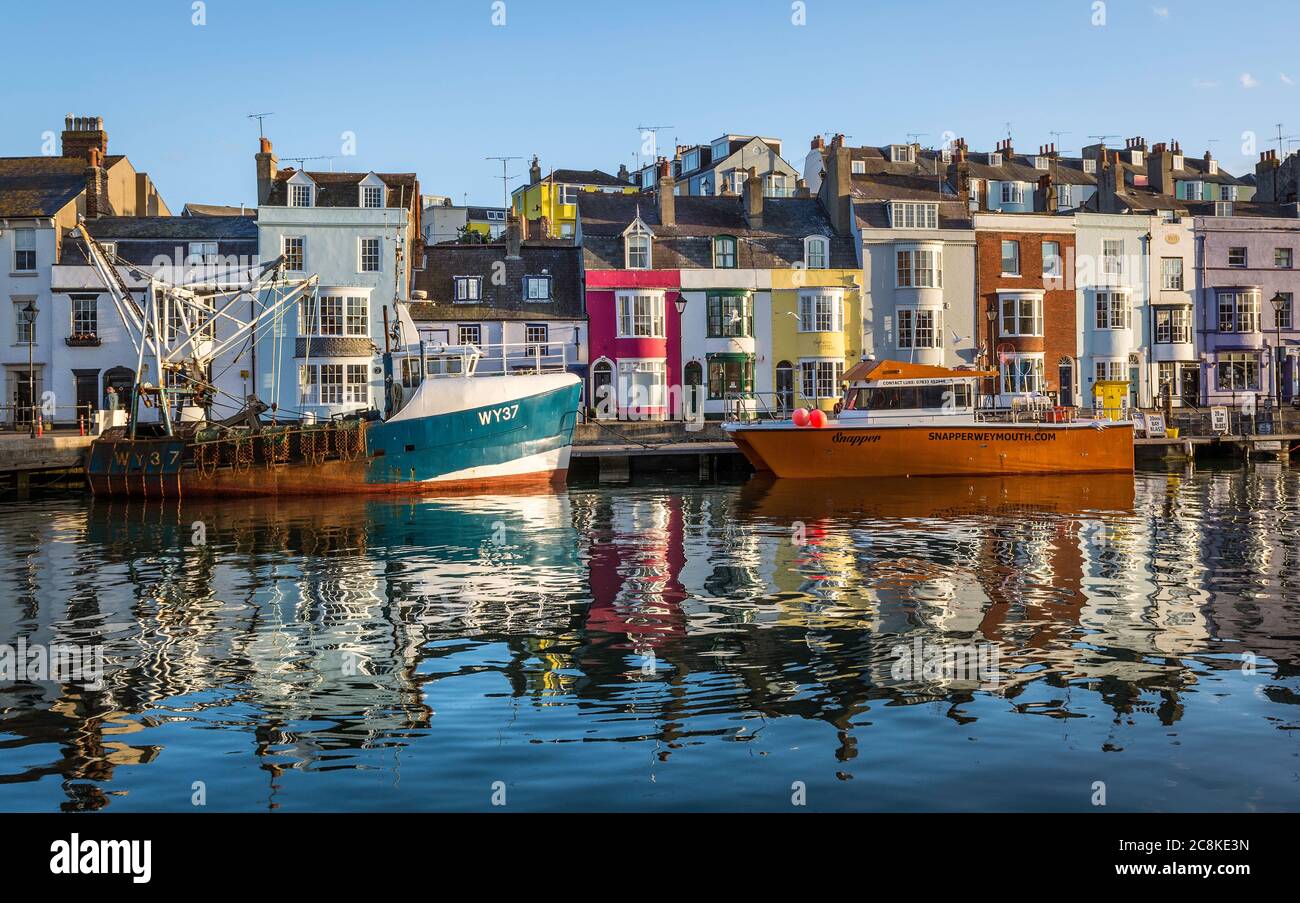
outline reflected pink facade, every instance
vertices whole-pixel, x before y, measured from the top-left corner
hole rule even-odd
[[[592,405],[598,404],[600,386],[607,381],[614,393],[614,405],[619,419],[670,419],[676,394],[668,389],[680,385],[681,351],[680,317],[676,309],[680,286],[680,273],[676,270],[588,270],[586,274],[586,307],[588,316],[590,373],[587,397]],[[639,293],[662,296],[664,333],[662,337],[620,337],[619,332],[619,295]],[[659,386],[658,390],[637,398],[633,386],[653,375]],[[629,371],[638,368],[641,374],[635,376]]]

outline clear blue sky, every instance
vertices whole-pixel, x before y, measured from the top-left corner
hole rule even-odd
[[[1300,27],[1293,0],[1108,0],[1105,25],[1093,25],[1093,0],[933,0],[929,3],[806,0],[806,25],[795,26],[791,0],[505,0],[506,25],[494,27],[492,0],[283,0],[206,0],[206,25],[195,26],[191,0],[13,2],[5,3],[6,73],[1,92],[0,155],[39,154],[43,131],[61,131],[64,113],[104,116],[112,153],[124,153],[151,174],[176,212],[186,201],[253,204],[257,126],[246,114],[271,111],[266,129],[281,157],[341,154],[343,132],[356,133],[356,155],[332,161],[336,169],[418,172],[423,191],[494,204],[501,198],[500,166],[486,156],[539,154],[543,167],[615,169],[639,150],[638,125],[669,125],[660,147],[706,141],[725,131],[779,136],[798,167],[815,132],[842,131],[856,144],[902,141],[913,131],[929,146],[951,131],[978,149],[990,148],[1011,123],[1017,149],[1035,148],[1061,129],[1063,150],[1077,150],[1098,134],[1181,140],[1185,154],[1203,154],[1210,139],[1223,166],[1237,173],[1254,167],[1242,152],[1242,132],[1254,131],[1265,146],[1281,121],[1287,135],[1300,134]],[[526,175],[527,159],[511,163],[512,187]]]

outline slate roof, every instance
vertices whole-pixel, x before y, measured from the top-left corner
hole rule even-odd
[[[86,165],[85,159],[41,156],[0,158],[0,216],[19,217],[42,217],[54,215],[84,191]]]
[[[1036,184],[1042,176],[1050,174],[1056,184],[1071,184],[1096,186],[1096,174],[1083,172],[1083,158],[1049,157],[1049,168],[1045,170],[1034,167],[1034,156],[1024,155],[1004,155],[1001,166],[993,166],[991,162],[992,153],[969,153],[968,157],[969,177],[989,181],[1015,181]]]
[[[247,216],[256,214],[256,208],[251,208],[223,205],[217,205],[194,203],[186,203],[180,215],[193,217],[206,216]]]
[[[750,229],[745,219],[741,196],[676,196],[675,201],[675,226],[662,226],[654,194],[635,195],[587,193],[579,197],[579,215],[585,266],[590,269],[624,269],[623,233],[638,214],[654,234],[653,263],[655,269],[713,269],[712,238],[722,234],[739,238],[737,268],[787,268],[804,261],[804,239],[815,234],[830,238],[830,267],[856,269],[856,250],[851,236],[837,236],[824,210],[816,198],[764,198],[762,229]]]
[[[425,267],[415,274],[413,290],[428,292],[428,301],[411,301],[410,312],[415,321],[538,320],[573,320],[586,318],[580,251],[570,241],[542,240],[523,241],[519,258],[508,258],[506,243],[467,244],[448,242],[428,246],[425,250]],[[458,276],[481,276],[482,299],[478,304],[454,303],[454,279]],[[552,278],[552,301],[526,301],[523,296],[525,276],[544,275],[543,270]],[[502,284],[494,284],[493,277],[503,262],[505,277]]]
[[[627,187],[630,183],[603,171],[595,169],[589,170],[557,169],[543,177],[543,181],[550,179],[557,183],[576,184],[587,184],[603,186],[611,186]]]
[[[972,229],[973,224],[968,206],[961,201],[950,180],[950,167],[942,162],[938,152],[922,150],[913,163],[893,163],[888,148],[860,147],[850,149],[850,159],[862,161],[866,172],[851,175],[850,182],[855,214],[861,226],[868,228],[890,228],[889,202],[896,200],[939,202],[939,225],[941,229]]]
[[[95,240],[115,243],[117,256],[131,263],[145,266],[152,265],[159,256],[174,260],[179,249],[183,260],[190,241],[218,241],[218,254],[230,257],[236,256],[254,258],[258,255],[258,233],[256,216],[173,216],[169,217],[103,217],[85,222],[87,229]],[[72,234],[62,245],[60,265],[83,265],[89,263],[80,238]]]
[[[324,172],[304,172],[317,184],[313,205],[317,207],[359,207],[359,184],[371,174],[351,172],[340,173]],[[419,209],[418,177],[413,173],[374,173],[387,187],[386,207]],[[271,189],[267,206],[286,206],[288,197],[287,182],[298,172],[291,168],[279,170]]]

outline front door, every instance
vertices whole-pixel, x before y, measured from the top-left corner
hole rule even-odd
[[[76,395],[77,416],[89,416],[90,412],[98,408],[99,386],[98,371],[90,371],[78,370],[74,371]]]
[[[1200,367],[1196,364],[1183,364],[1180,371],[1180,388],[1179,393],[1183,404],[1194,406],[1199,405],[1200,399]]]
[[[39,382],[34,384],[29,378],[28,371],[22,370],[15,370],[10,373],[13,390],[13,420],[14,424],[27,425],[33,421],[33,413],[34,399],[39,396]]]

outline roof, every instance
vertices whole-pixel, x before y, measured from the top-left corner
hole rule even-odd
[[[1002,163],[998,166],[991,165],[991,153],[973,153],[968,155],[968,171],[971,178],[989,181],[1010,181],[1036,183],[1045,175],[1051,175],[1054,182],[1060,184],[1096,185],[1096,175],[1084,171],[1083,158],[1072,158],[1047,154],[1041,155],[1049,160],[1047,169],[1039,169],[1034,165],[1035,157],[1027,155],[1002,155]]]
[[[358,207],[359,190],[360,184],[371,173],[343,172],[304,172],[317,186],[316,196],[313,200],[313,207]],[[386,203],[387,208],[419,208],[418,178],[415,173],[374,173],[388,188]],[[287,182],[300,172],[291,168],[281,170],[277,173],[266,206],[287,206]]]
[[[838,236],[819,201],[814,198],[763,198],[763,227],[751,230],[745,218],[741,196],[675,196],[675,226],[662,226],[655,195],[584,193],[578,200],[585,265],[592,269],[621,269],[624,265],[623,233],[638,215],[655,236],[653,261],[656,269],[713,268],[712,237],[723,235],[739,238],[738,268],[785,268],[804,263],[804,238],[822,235],[830,240],[830,267],[851,269],[857,267],[857,251],[851,236]]]
[[[428,292],[428,301],[411,301],[410,312],[415,321],[480,320],[568,320],[585,318],[580,250],[568,241],[538,240],[522,242],[519,258],[509,258],[505,242],[471,243],[446,242],[425,248],[425,267],[415,273],[413,290]],[[481,276],[481,302],[474,304],[454,303],[455,278],[459,276]],[[524,276],[550,275],[552,300],[548,302],[524,300]],[[505,279],[493,278],[503,271]]]
[[[897,200],[939,203],[939,227],[946,229],[972,229],[969,206],[962,202],[950,180],[951,167],[941,161],[938,151],[920,150],[911,163],[893,163],[888,148],[868,147],[848,148],[851,161],[862,163],[863,172],[850,174],[850,187],[856,216],[861,226],[869,228],[886,228],[890,226],[888,202]]]
[[[81,158],[40,156],[0,158],[0,216],[17,217],[44,217],[56,214],[81,194],[85,188],[86,161]]]
[[[963,378],[984,378],[998,376],[997,371],[983,371],[972,369],[952,369],[944,367],[889,360],[867,360],[859,363],[846,372],[842,378],[845,382],[864,381],[934,379]]]
[[[256,215],[256,208],[250,208],[222,205],[186,203],[182,211],[182,216],[215,216],[222,217]]]
[[[173,216],[169,217],[104,217],[84,222],[87,230],[95,240],[115,243],[117,256],[132,263],[151,266],[159,256],[173,261],[179,254],[182,259],[188,252],[188,243],[192,241],[217,241],[220,255],[254,257],[258,254],[258,234],[256,216],[189,217]],[[80,238],[74,233],[63,243],[60,263],[64,265],[80,265],[88,262]]]

